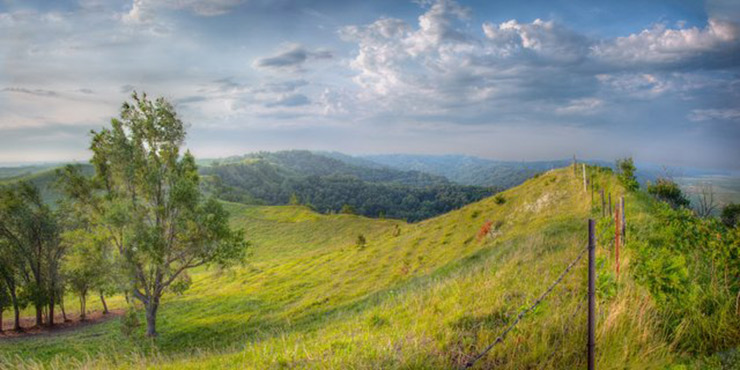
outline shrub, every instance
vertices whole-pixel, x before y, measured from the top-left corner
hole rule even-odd
[[[738,222],[740,222],[740,204],[730,203],[723,208],[721,215],[721,220],[727,227],[732,228],[738,225]]]
[[[634,191],[639,188],[639,184],[635,176],[636,167],[635,166],[632,157],[617,160],[616,165],[618,173],[618,178],[627,191]]]
[[[364,249],[364,248],[366,245],[367,241],[364,235],[363,234],[359,234],[356,240],[356,246],[360,249]]]
[[[497,194],[494,198],[495,203],[499,205],[503,204],[507,201],[506,200],[502,194]]]
[[[664,178],[658,178],[655,184],[648,184],[647,191],[658,199],[667,203],[673,208],[688,207],[690,203],[681,190],[677,183],[670,179]]]

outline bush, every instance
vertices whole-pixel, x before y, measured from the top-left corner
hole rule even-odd
[[[677,183],[670,179],[664,178],[658,178],[655,184],[648,184],[648,193],[654,196],[658,199],[667,203],[673,208],[688,207],[690,203],[681,190]]]
[[[363,234],[359,234],[356,241],[356,245],[359,249],[363,250],[366,245],[367,241],[364,235]]]
[[[497,194],[494,198],[495,203],[499,205],[503,204],[507,201],[506,200],[502,194]]]
[[[721,220],[727,227],[732,228],[738,225],[738,223],[740,220],[740,204],[730,203],[723,208],[721,215]]]
[[[639,184],[635,176],[636,167],[635,166],[632,157],[617,160],[616,165],[618,173],[618,178],[622,185],[629,191],[634,191],[639,188]]]
[[[120,329],[123,335],[128,338],[132,338],[136,333],[136,332],[141,325],[138,312],[132,305],[126,311],[123,316],[121,320],[121,324]]]

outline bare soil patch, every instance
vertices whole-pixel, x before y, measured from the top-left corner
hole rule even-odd
[[[67,332],[103,322],[113,318],[121,316],[125,311],[121,309],[113,309],[107,315],[99,311],[94,311],[87,314],[86,320],[81,321],[78,314],[67,314],[67,321],[64,321],[61,315],[55,316],[55,326],[50,328],[45,326],[40,327],[36,326],[34,317],[21,317],[21,325],[23,331],[19,332],[12,330],[13,326],[13,320],[4,320],[2,323],[3,332],[0,333],[0,341],[5,340],[42,336],[51,336]]]

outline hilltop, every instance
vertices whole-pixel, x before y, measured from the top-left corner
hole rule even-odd
[[[353,368],[449,368],[463,364],[473,353],[490,343],[524,306],[530,304],[582,249],[586,242],[586,219],[600,214],[570,168],[548,172],[507,191],[437,217],[413,224],[391,219],[379,220],[353,215],[322,215],[302,206],[263,206],[226,203],[234,226],[242,226],[253,245],[248,265],[225,271],[199,269],[191,274],[194,286],[181,296],[171,296],[161,310],[161,334],[154,347],[145,341],[124,338],[119,331],[120,321],[114,320],[70,334],[0,343],[2,356],[27,364],[74,364],[97,367],[120,366],[149,366],[159,368],[273,368],[290,367]],[[599,221],[599,309],[597,333],[598,367],[661,368],[670,364],[719,364],[724,357],[699,357],[666,331],[659,300],[650,292],[652,285],[633,281],[632,265],[638,249],[623,250],[622,274],[616,283],[609,250],[610,220]],[[537,311],[520,322],[514,333],[484,359],[481,367],[520,368],[524,367],[571,368],[583,366],[585,342],[585,312],[578,309],[585,296],[585,264],[581,262]],[[593,169],[594,180],[611,195],[626,194],[629,232],[637,240],[656,220],[659,205],[638,193],[625,193],[610,172]],[[737,345],[740,334],[724,325],[714,329],[728,345]],[[494,226],[493,232],[478,239],[479,229],[489,220]],[[710,320],[705,325],[723,325]],[[367,242],[358,243],[360,233]]]

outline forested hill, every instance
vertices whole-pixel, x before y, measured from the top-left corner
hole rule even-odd
[[[443,176],[431,174],[415,170],[400,170],[381,165],[372,165],[372,162],[359,159],[353,162],[350,155],[341,160],[321,153],[315,153],[303,150],[288,150],[290,151],[267,152],[260,152],[213,161],[211,166],[239,164],[252,164],[269,165],[279,170],[283,174],[291,177],[322,176],[351,176],[363,181],[378,183],[388,183],[419,186],[442,185],[450,184],[449,180]]]
[[[498,161],[469,156],[457,155],[420,155],[399,154],[363,155],[359,158],[395,169],[420,171],[441,176],[459,184],[481,186],[492,186],[503,189],[516,186],[538,173],[552,169],[566,166],[571,162],[567,160],[561,160],[530,162],[504,161]]]
[[[372,217],[386,217],[417,221],[450,211],[493,194],[497,190],[491,187],[466,186],[455,184],[440,176],[414,171],[402,171],[380,166],[366,167],[306,151],[284,151],[272,153],[259,153],[213,161],[210,166],[201,167],[201,172],[205,177],[205,190],[225,200],[251,204],[279,205],[297,203],[308,205],[322,213],[343,212],[355,213]]]

